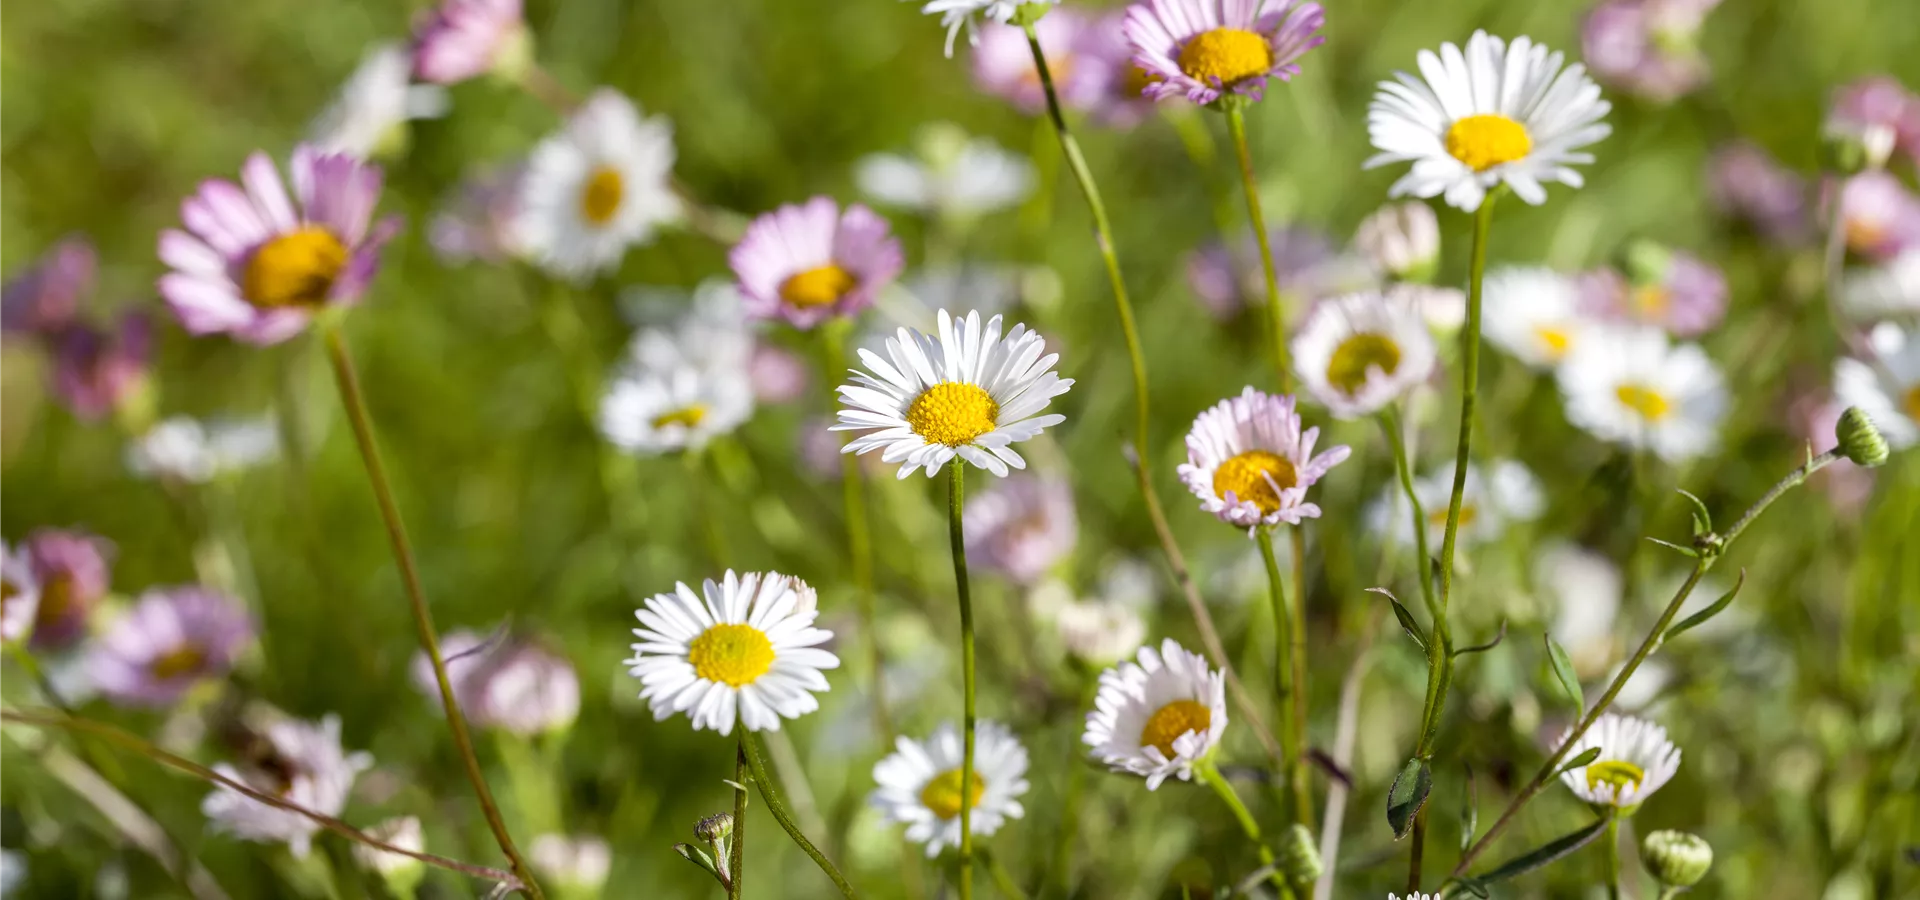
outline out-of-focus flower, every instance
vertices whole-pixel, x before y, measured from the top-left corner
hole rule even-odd
[[[844,452],[862,453],[881,448],[883,463],[901,463],[897,477],[903,479],[922,468],[930,478],[955,457],[1000,476],[1026,465],[1012,445],[1035,437],[1066,419],[1060,414],[1042,414],[1053,398],[1066,393],[1074,383],[1052,371],[1059,354],[1045,354],[1045,338],[1019,324],[1003,335],[1001,316],[993,316],[984,323],[976,310],[957,322],[943,309],[937,315],[938,337],[903,328],[886,341],[886,357],[863,348],[858,353],[866,368],[839,389],[842,405],[834,430],[864,432],[847,444]]]
[[[1649,872],[1664,886],[1683,888],[1691,887],[1702,879],[1710,868],[1713,860],[1712,848],[1706,841],[1692,834],[1670,830],[1659,830],[1648,833],[1642,841],[1641,857]]]
[[[882,205],[965,221],[1017,205],[1033,192],[1034,178],[1032,166],[1024,157],[1008,152],[987,138],[969,138],[955,127],[942,123],[924,128],[918,141],[916,157],[887,153],[864,156],[856,165],[854,176],[859,189]]]
[[[9,644],[26,638],[30,633],[36,617],[40,598],[40,587],[30,554],[24,545],[15,547],[0,541],[0,641]]]
[[[1839,190],[1838,202],[1848,249],[1872,260],[1887,260],[1909,250],[1920,249],[1920,198],[1916,198],[1896,176],[1884,171],[1869,171],[1848,178]]]
[[[975,18],[980,17],[992,22],[1004,24],[1010,23],[1021,6],[1030,3],[1039,8],[1053,5],[1058,0],[926,0],[920,9],[924,14],[941,16],[941,24],[946,30],[945,54],[951,58],[956,37],[964,27],[968,32],[970,43],[978,42]]]
[[[219,179],[208,180],[181,205],[181,218],[190,233],[169,228],[159,238],[158,255],[173,270],[158,281],[159,291],[188,331],[196,335],[227,333],[247,343],[272,344],[294,337],[324,307],[356,302],[377,270],[380,248],[400,227],[397,218],[373,223],[373,212],[382,188],[382,171],[345,154],[326,154],[304,144],[293,151],[291,162],[292,202],[272,161],[264,152],[251,155],[241,169],[241,184]]]
[[[1710,201],[1724,214],[1745,219],[1765,238],[1777,244],[1795,246],[1807,243],[1812,233],[1807,186],[1801,177],[1779,164],[1763,149],[1748,142],[1737,142],[1717,148],[1709,160],[1706,179]]]
[[[414,858],[356,843],[353,847],[353,856],[359,865],[379,875],[395,891],[405,893],[417,884],[424,872],[423,863]],[[368,835],[396,847],[418,853],[424,851],[424,838],[420,820],[412,815],[385,820],[366,830]]]
[[[85,324],[76,324],[61,332],[55,345],[53,384],[54,392],[75,416],[86,421],[96,421],[145,396],[152,346],[150,317],[144,312],[129,312],[121,317],[115,330],[108,330]]]
[[[1905,448],[1920,443],[1920,338],[1884,324],[1873,335],[1871,361],[1844,357],[1835,362],[1834,389],[1840,404],[1859,408],[1873,420],[1892,448]]]
[[[896,738],[896,750],[876,764],[872,773],[877,786],[868,799],[890,821],[907,826],[906,838],[924,845],[927,857],[937,857],[942,848],[960,845],[960,812],[967,807],[973,835],[991,836],[1009,819],[1020,819],[1025,812],[1018,798],[1030,788],[1025,776],[1029,762],[1026,750],[1008,727],[991,720],[980,720],[975,727],[974,770],[968,778],[966,794],[962,795],[963,738],[952,722],[943,722],[924,742],[902,736]]]
[[[1423,282],[1431,278],[1437,265],[1440,243],[1440,235],[1437,216],[1425,202],[1409,201],[1385,206],[1363,220],[1356,233],[1353,244],[1377,270],[1397,280]]]
[[[804,359],[780,346],[763,341],[755,341],[747,363],[748,375],[757,402],[774,404],[790,402],[804,396],[811,384],[808,366]]]
[[[1136,652],[1145,642],[1147,625],[1131,607],[1109,598],[1094,602],[1069,602],[1054,611],[1053,620],[1068,653],[1086,665],[1098,667],[1112,666]]]
[[[1124,662],[1101,673],[1093,710],[1088,713],[1083,742],[1091,748],[1092,755],[1111,769],[1144,777],[1150,791],[1172,776],[1191,781],[1193,766],[1206,763],[1223,737],[1228,721],[1223,674],[1210,668],[1202,655],[1187,651],[1170,638],[1158,647],[1141,647],[1136,661]]]
[[[1181,96],[1198,105],[1208,105],[1228,94],[1260,100],[1270,78],[1288,81],[1301,70],[1296,61],[1327,39],[1319,33],[1325,14],[1317,2],[1251,2],[1247,0],[1146,0],[1128,8],[1124,31],[1134,49],[1134,62],[1150,75],[1143,93],[1156,100]]]
[[[213,767],[219,774],[322,815],[337,817],[344,808],[356,777],[372,765],[372,757],[363,752],[346,753],[341,744],[339,716],[329,714],[318,723],[288,719],[275,722],[265,728],[257,755],[243,761],[243,767],[221,762]],[[311,837],[321,827],[307,816],[267,805],[223,785],[205,799],[201,808],[215,829],[244,840],[265,843],[286,842],[295,856],[303,859],[311,848]]]
[[[1090,64],[1097,64],[1100,77],[1099,92],[1089,107],[1092,117],[1100,123],[1117,128],[1130,128],[1151,112],[1155,101],[1146,95],[1145,90],[1155,77],[1133,61],[1133,48],[1125,33],[1126,9],[1120,8],[1101,16],[1088,25],[1078,49],[1076,59],[1085,58]]]
[[[507,78],[516,78],[531,60],[530,38],[522,18],[522,0],[444,0],[417,20],[412,36],[413,74],[424,81],[451,84],[494,71]]]
[[[138,475],[196,483],[209,482],[224,474],[252,468],[276,458],[279,452],[279,432],[270,416],[247,419],[214,419],[204,423],[187,417],[174,417],[164,420],[130,443],[127,453],[128,468]]]
[[[1905,251],[1882,265],[1851,268],[1843,274],[1840,289],[1840,304],[1843,312],[1855,322],[1872,322],[1888,319],[1920,316],[1920,246]]]
[[[1865,165],[1870,168],[1881,168],[1896,149],[1904,150],[1920,165],[1920,98],[1911,93],[1897,79],[1882,75],[1863,79],[1840,89],[1836,94],[1823,129],[1828,139],[1849,142],[1859,148]]]
[[[600,430],[612,444],[631,453],[649,455],[702,447],[714,437],[731,432],[751,416],[753,409],[753,386],[748,376],[747,363],[752,345],[737,316],[723,322],[715,315],[714,304],[736,302],[731,292],[702,291],[705,300],[670,329],[648,328],[637,333],[603,396],[599,416]]]
[[[563,729],[571,725],[577,716],[580,703],[580,691],[576,673],[568,661],[537,642],[522,639],[497,649],[468,677],[466,688],[472,692],[474,717],[483,725],[500,728],[514,734],[531,735]]]
[[[1591,155],[1579,150],[1611,134],[1603,119],[1611,107],[1578,63],[1562,68],[1563,56],[1523,36],[1510,43],[1477,30],[1463,52],[1455,44],[1444,43],[1439,54],[1422,50],[1419,56],[1420,79],[1403,72],[1381,83],[1369,109],[1369,134],[1379,153],[1366,162],[1366,168],[1412,161],[1412,170],[1391,186],[1391,196],[1444,197],[1449,206],[1476,212],[1488,190],[1504,182],[1526,203],[1540,205],[1547,196],[1542,182],[1559,182],[1578,189],[1584,180],[1571,166],[1593,161]]]
[[[1073,551],[1079,534],[1070,484],[1061,479],[1025,474],[1012,476],[972,499],[964,510],[965,539],[975,561],[986,570],[999,572],[1017,583],[1031,584]]]
[[[12,850],[0,850],[0,897],[11,896],[28,877],[28,861],[25,853]]]
[[[1697,36],[1705,17],[1720,0],[1609,0],[1591,10],[1582,28],[1582,51],[1586,63],[1601,81],[1658,103],[1667,103],[1698,88],[1709,76],[1708,62],[1697,46]]]
[[[1198,415],[1186,439],[1188,459],[1177,472],[1204,509],[1226,523],[1252,531],[1261,525],[1298,524],[1305,518],[1318,518],[1321,508],[1305,499],[1309,488],[1351,453],[1347,446],[1334,446],[1316,456],[1313,452],[1319,434],[1318,427],[1303,429],[1293,396],[1265,394],[1248,385],[1238,397],[1227,399]]]
[[[536,837],[529,846],[528,855],[532,865],[565,890],[581,896],[598,896],[611,870],[612,858],[610,846],[601,838],[587,835],[569,836],[554,834],[543,834]]]
[[[545,139],[530,155],[521,185],[515,243],[553,274],[578,281],[617,266],[628,247],[650,241],[658,227],[680,219],[684,206],[669,182],[676,156],[671,123],[660,117],[648,118],[620,92],[604,88],[595,91],[569,118],[563,131]]]
[[[1577,279],[1582,309],[1596,318],[1658,327],[1677,337],[1695,337],[1713,329],[1725,316],[1729,291],[1724,275],[1716,267],[1689,254],[1661,249],[1654,267],[1629,277],[1608,266],[1585,273]]]
[[[1485,276],[1484,336],[1494,345],[1535,370],[1554,369],[1587,340],[1595,325],[1581,315],[1579,287],[1573,278],[1542,267],[1501,267]]]
[[[778,731],[783,718],[796,718],[819,709],[815,694],[830,689],[822,671],[839,667],[839,657],[817,646],[830,640],[833,634],[813,626],[818,610],[802,600],[813,592],[801,579],[770,572],[738,575],[728,570],[721,582],[706,580],[701,595],[682,582],[674,593],[653,596],[637,614],[642,627],[634,630],[633,656],[624,662],[643,685],[640,698],[649,700],[656,721],[684,711],[695,730],[712,729],[729,735],[737,718],[749,731]]]
[[[1063,8],[1052,12],[1034,26],[1060,103],[1067,108],[1087,110],[1099,102],[1111,77],[1106,70],[1109,63],[1091,50],[1093,24],[1077,9]],[[1046,110],[1046,97],[1023,29],[1013,25],[993,25],[983,28],[972,53],[973,80],[981,90],[1005,98],[1025,113],[1036,114]]]
[[[781,318],[797,328],[809,329],[834,316],[853,316],[872,305],[878,292],[895,279],[904,265],[899,242],[891,236],[887,221],[863,205],[853,204],[842,210],[833,199],[821,195],[803,204],[783,206],[754,220],[728,257],[745,301],[745,314],[758,319]]]
[[[39,600],[30,641],[35,650],[61,649],[71,645],[86,633],[93,610],[109,591],[109,562],[113,549],[111,544],[98,536],[77,530],[41,529],[29,535],[24,548],[39,588]]]
[[[1600,749],[1599,757],[1586,765],[1569,769],[1561,774],[1560,779],[1574,794],[1590,804],[1610,806],[1629,814],[1672,778],[1681,762],[1681,751],[1668,740],[1666,729],[1649,721],[1610,713],[1601,716],[1562,757],[1570,760],[1595,747]],[[1557,744],[1567,741],[1564,735]]]
[[[371,48],[330,105],[313,121],[308,142],[321,152],[345,154],[360,159],[396,155],[406,146],[408,120],[443,116],[450,105],[444,89],[436,85],[417,85],[409,82],[413,64],[409,51],[399,44],[383,44]]]
[[[519,211],[523,165],[515,164],[473,175],[463,181],[453,196],[432,219],[428,227],[429,240],[442,261],[449,265],[473,260],[495,264],[520,256],[515,230]]]
[[[1395,288],[1396,293],[1406,297],[1432,331],[1445,335],[1454,333],[1464,324],[1466,312],[1466,293],[1458,288],[1402,283]]]
[[[896,305],[888,304],[881,307],[883,315],[895,327],[902,325],[918,330],[930,332],[937,328],[938,310],[964,308],[988,316],[1006,312],[1022,299],[1024,270],[1014,266],[973,264],[959,267],[923,268],[903,282],[904,291],[893,296],[902,296],[911,302]],[[875,329],[881,340],[891,328]]]
[[[1537,557],[1533,575],[1536,589],[1545,601],[1542,611],[1549,619],[1548,633],[1567,650],[1577,673],[1596,674],[1606,670],[1614,651],[1613,627],[1623,596],[1623,579],[1618,567],[1604,556],[1573,544],[1555,543]]]
[[[1663,333],[1653,329],[1607,327],[1594,329],[1571,354],[1558,372],[1568,420],[1602,440],[1652,451],[1667,462],[1680,462],[1705,454],[1717,446],[1719,427],[1728,411],[1729,401],[1723,376],[1703,350],[1695,344],[1671,344]]]
[[[93,291],[98,267],[97,253],[92,243],[84,237],[74,236],[65,238],[48,250],[31,268],[7,282],[0,290],[0,327],[7,333],[31,334],[44,337],[58,334],[76,321],[81,305]]]
[[[1283,296],[1305,301],[1289,305],[1297,309],[1325,297],[1372,288],[1378,279],[1367,260],[1339,251],[1328,236],[1305,226],[1284,226],[1270,229],[1269,242],[1277,284]],[[1264,304],[1264,280],[1257,240],[1250,233],[1239,238],[1232,248],[1219,241],[1206,243],[1188,256],[1186,271],[1189,284],[1204,308],[1217,320],[1231,319],[1243,309]]]
[[[178,702],[199,683],[223,677],[255,633],[254,624],[239,600],[222,592],[197,586],[146,591],[131,609],[113,621],[92,644],[86,661],[93,684],[109,699],[122,706],[165,707]]]
[[[1479,465],[1468,465],[1456,539],[1469,544],[1490,542],[1499,538],[1510,524],[1532,521],[1542,513],[1546,501],[1540,483],[1523,464],[1510,460],[1493,460],[1484,471]],[[1430,546],[1439,546],[1444,536],[1451,498],[1453,470],[1449,464],[1414,480],[1414,491],[1422,507]],[[1412,517],[1403,491],[1395,487],[1387,489],[1369,512],[1369,526],[1377,533],[1392,533],[1403,548],[1414,545]]]
[[[1421,312],[1413,306],[1412,298],[1395,293],[1364,292],[1322,301],[1315,305],[1291,343],[1291,357],[1306,393],[1338,418],[1349,419],[1375,414],[1427,380],[1437,363],[1436,347]]]

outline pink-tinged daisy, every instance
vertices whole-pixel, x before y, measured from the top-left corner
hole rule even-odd
[[[1075,55],[1077,61],[1084,58],[1097,67],[1090,70],[1099,75],[1099,92],[1086,108],[1094,120],[1106,126],[1123,129],[1132,127],[1152,112],[1155,100],[1144,93],[1155,77],[1133,61],[1134,49],[1125,32],[1126,9],[1118,9],[1100,17],[1086,28]]]
[[[159,237],[158,256],[174,270],[159,280],[159,291],[190,334],[228,333],[242,341],[263,345],[285,341],[301,331],[322,307],[356,302],[377,270],[380,248],[400,227],[396,217],[374,224],[372,215],[382,187],[381,170],[345,155],[323,154],[303,145],[293,151],[290,170],[294,195],[290,200],[277,169],[265,153],[255,152],[241,168],[241,184],[219,179],[207,180],[180,208],[187,231],[167,230]]]
[[[1191,781],[1193,768],[1210,760],[1223,737],[1228,721],[1223,672],[1212,669],[1204,656],[1189,651],[1170,638],[1157,647],[1141,647],[1135,661],[1124,661],[1100,674],[1093,710],[1088,713],[1082,739],[1093,757],[1114,771],[1142,776],[1151,792],[1172,776]]]
[[[513,164],[498,169],[477,173],[465,179],[428,225],[428,239],[442,262],[451,265],[475,260],[487,263],[500,263],[516,257],[520,254],[515,232],[519,206],[523,164]]]
[[[73,236],[61,240],[29,269],[6,283],[0,291],[0,326],[5,332],[48,336],[62,331],[76,320],[82,303],[92,292],[98,268],[97,251],[86,237]]]
[[[1198,415],[1187,437],[1188,462],[1179,467],[1178,474],[1201,503],[1201,508],[1227,523],[1252,530],[1262,525],[1299,524],[1304,518],[1319,517],[1320,507],[1305,500],[1308,489],[1331,469],[1351,455],[1348,446],[1335,446],[1317,456],[1313,454],[1319,428],[1303,429],[1293,396],[1265,394],[1250,386],[1238,397],[1225,400]]]
[[[1058,478],[1016,474],[969,501],[964,514],[965,541],[979,567],[999,572],[1017,583],[1031,584],[1071,553],[1077,543],[1078,527],[1070,485]]]
[[[256,631],[250,617],[237,599],[218,591],[197,586],[146,591],[130,611],[113,621],[91,646],[86,663],[92,681],[108,699],[123,706],[164,707],[176,703],[198,684],[224,676]]]
[[[1582,27],[1582,50],[1586,62],[1601,81],[1658,103],[1667,103],[1698,88],[1709,76],[1707,61],[1695,42],[1704,19],[1720,0],[1609,0],[1590,11]]]
[[[25,548],[41,593],[30,645],[37,650],[65,648],[85,634],[92,611],[109,590],[109,561],[113,548],[109,542],[94,535],[78,531],[43,529],[29,535]]]
[[[511,75],[531,59],[530,39],[523,21],[521,0],[446,0],[419,18],[413,32],[413,74],[422,80],[449,85],[496,70]]]
[[[1807,243],[1812,233],[1808,187],[1800,176],[1780,164],[1761,147],[1747,142],[1736,142],[1717,149],[1708,161],[1707,180],[1709,200],[1722,214],[1744,219],[1765,239],[1784,246],[1798,246]]]
[[[54,347],[53,392],[78,419],[97,422],[139,395],[147,384],[152,346],[150,317],[141,311],[123,315],[115,329],[109,330],[90,325],[74,325],[60,334]]]
[[[471,722],[481,727],[498,728],[514,734],[533,735],[566,728],[576,719],[580,702],[578,677],[568,661],[539,641],[523,636],[507,636],[495,640],[464,629],[441,636],[440,648],[456,698]],[[410,662],[410,678],[416,688],[440,709],[438,682],[430,660],[422,650]]]
[[[1156,100],[1180,96],[1200,105],[1208,105],[1229,93],[1260,100],[1270,77],[1286,81],[1299,72],[1297,59],[1326,40],[1318,32],[1325,19],[1320,4],[1288,0],[1148,0],[1128,8],[1124,29],[1134,51],[1133,61],[1149,76],[1142,93]]]
[[[1438,353],[1414,291],[1367,291],[1317,302],[1291,343],[1291,356],[1306,393],[1340,419],[1348,419],[1375,414],[1426,381],[1435,368]]]
[[[289,719],[271,723],[252,743],[256,748],[240,769],[225,762],[213,766],[217,773],[321,815],[336,817],[344,810],[356,776],[372,766],[372,757],[364,752],[347,753],[342,746],[339,716],[329,715],[318,723]],[[286,842],[295,858],[303,858],[310,852],[312,835],[321,827],[309,817],[265,804],[223,785],[205,798],[201,808],[215,829],[244,840],[265,843]]]
[[[1848,178],[1838,191],[1839,212],[1848,250],[1877,262],[1892,259],[1907,249],[1920,248],[1920,200],[1893,174],[1883,171],[1868,171]]]
[[[1092,25],[1083,13],[1062,7],[1041,20],[1034,26],[1060,103],[1066,108],[1086,110],[1095,104],[1104,92],[1108,80],[1106,60],[1089,52]],[[977,86],[983,91],[1005,98],[1025,113],[1036,114],[1046,110],[1046,100],[1024,29],[1011,25],[991,25],[984,27],[972,52],[972,75]]]
[[[781,318],[798,328],[808,329],[833,316],[851,316],[871,306],[878,292],[897,276],[903,265],[902,252],[885,219],[861,204],[850,204],[843,211],[832,198],[820,196],[803,203],[783,206],[754,220],[728,258],[745,300],[745,311],[751,317],[764,319]]]
[[[810,367],[806,360],[781,346],[762,340],[756,340],[748,357],[747,372],[756,401],[765,405],[792,402],[806,395],[811,385]]]
[[[1886,75],[1867,77],[1837,91],[1823,129],[1828,136],[1857,141],[1865,152],[1870,165],[1875,168],[1882,166],[1896,149],[1905,151],[1920,166],[1920,100],[1898,80]]]
[[[1695,337],[1715,328],[1725,316],[1728,302],[1728,285],[1719,268],[1687,253],[1650,247],[1647,264],[1631,278],[1608,266],[1583,274],[1576,279],[1583,311],[1600,319],[1657,326],[1677,337]]]
[[[38,579],[33,567],[31,558],[25,546],[10,546],[0,541],[0,640],[9,643],[24,639],[30,633],[36,617],[40,592]]]

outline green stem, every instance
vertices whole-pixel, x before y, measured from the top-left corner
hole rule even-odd
[[[1270,244],[1270,239],[1260,202],[1258,185],[1246,132],[1242,100],[1229,96],[1223,103],[1226,113],[1229,132],[1235,147],[1246,198],[1249,217],[1261,260],[1269,329],[1275,366],[1282,388],[1291,383],[1291,370],[1289,366],[1285,330],[1286,326]]]
[[[1280,571],[1273,546],[1272,527],[1262,527],[1256,530],[1256,538],[1268,575],[1270,600],[1275,623],[1276,639],[1275,683],[1278,705],[1283,718],[1288,718],[1294,692],[1293,669],[1288,658],[1294,647],[1290,632],[1292,617],[1288,609],[1285,581]],[[1297,735],[1291,727],[1282,731],[1283,751],[1286,759],[1288,791],[1296,815],[1301,823],[1311,827],[1311,818],[1305,797],[1305,759]]]
[[[702,449],[689,449],[683,455],[700,521],[703,541],[711,564],[716,568],[723,569],[727,567],[726,543],[717,516],[719,504],[712,482],[716,475],[707,464],[707,453]]]
[[[1404,429],[1397,405],[1390,404],[1381,411],[1379,418],[1393,455],[1399,484],[1409,504],[1418,557],[1416,576],[1424,602],[1430,614],[1438,621],[1439,611],[1431,577],[1432,561],[1427,534],[1426,513],[1414,487],[1412,463],[1406,445]]]
[[[1084,763],[1084,754],[1077,743],[1070,751],[1067,769],[1067,784],[1061,804],[1061,819],[1055,838],[1055,844],[1042,894],[1047,898],[1067,898],[1071,892],[1073,847],[1077,836],[1081,800],[1085,785],[1087,767]],[[1090,708],[1097,693],[1097,681],[1076,662],[1072,668],[1082,684],[1077,708]]]
[[[1619,817],[1610,816],[1602,839],[1604,843],[1602,849],[1606,873],[1606,884],[1608,900],[1619,900],[1620,894]]]
[[[758,741],[748,737],[742,744],[751,770],[753,783],[757,785],[769,811],[788,836],[802,849],[829,878],[844,897],[853,900],[857,897],[852,887],[838,869],[805,835],[794,819],[765,760],[764,752]],[[736,819],[736,830],[742,824]]]
[[[1018,884],[1001,862],[998,855],[982,851],[989,875],[1002,894],[1010,900],[1028,900],[1028,895]]]
[[[1314,817],[1312,791],[1309,785],[1307,759],[1308,679],[1306,627],[1307,591],[1305,577],[1306,554],[1304,524],[1289,528],[1292,567],[1293,601],[1290,605],[1291,625],[1289,631],[1291,646],[1289,654],[1292,694],[1290,727],[1294,746],[1299,751],[1291,761],[1293,769],[1292,780],[1296,787],[1295,808],[1299,823],[1311,830],[1314,826]]]
[[[1668,885],[1663,887],[1655,900],[1670,900],[1679,896],[1683,889],[1677,886]]]
[[[449,728],[467,775],[497,844],[511,863],[512,870],[534,900],[545,898],[507,829],[480,766],[466,721],[455,695],[420,581],[414,557],[377,448],[373,427],[340,323],[337,319],[323,323],[322,330],[340,394],[383,521],[408,599],[419,641],[431,661]]]
[[[883,687],[884,658],[879,644],[873,552],[863,468],[855,454],[841,453],[843,500],[846,518],[848,547],[856,590],[857,613],[860,619],[863,645],[870,669],[872,710],[882,746],[892,746],[894,733]],[[832,320],[822,332],[828,385],[837,383],[847,370],[845,346],[852,320],[843,317]]]
[[[1210,760],[1203,760],[1193,765],[1193,771],[1226,803],[1248,839],[1255,844],[1258,856],[1263,866],[1273,869],[1275,862],[1274,855],[1264,841],[1261,830],[1257,822],[1231,785]],[[1271,875],[1271,881],[1284,893],[1288,887],[1282,874],[1275,868]]]
[[[750,769],[748,746],[750,732],[742,726],[736,748],[734,779],[733,828],[727,861],[728,871],[727,893],[729,900],[740,900],[743,888],[745,823],[747,818],[748,793],[745,786],[748,782]]]
[[[959,797],[971,797],[975,755],[975,668],[974,625],[963,529],[964,487],[965,461],[956,456],[949,465],[949,529],[962,635],[963,703],[963,756]],[[970,900],[972,893],[972,869],[973,847],[970,803],[961,803],[959,816],[961,833],[959,851],[961,900]]]

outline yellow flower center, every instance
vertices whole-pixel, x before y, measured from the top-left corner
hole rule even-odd
[[[1903,400],[1904,410],[1908,417],[1916,422],[1920,422],[1920,385],[1916,385],[1905,393]]]
[[[335,280],[348,261],[349,253],[344,244],[331,233],[317,226],[304,226],[268,241],[253,252],[242,274],[242,289],[245,299],[254,306],[265,309],[302,306],[317,306],[325,302]]]
[[[37,628],[56,623],[64,617],[75,601],[71,575],[57,575],[50,578],[42,584],[40,598],[35,617],[35,627]]]
[[[1471,524],[1477,516],[1477,507],[1469,502],[1463,502],[1459,516],[1459,527],[1465,527]],[[1428,513],[1427,517],[1430,525],[1435,528],[1444,528],[1447,520],[1448,510],[1444,507]]]
[[[1223,27],[1209,30],[1190,38],[1179,52],[1178,63],[1184,73],[1208,85],[1227,86],[1249,77],[1266,73],[1271,69],[1273,60],[1271,48],[1265,37],[1247,30]]]
[[[1535,336],[1545,348],[1546,354],[1549,360],[1556,361],[1564,357],[1570,349],[1572,344],[1572,337],[1567,330],[1552,326],[1537,326],[1535,330]]]
[[[1280,509],[1281,499],[1275,488],[1284,489],[1293,487],[1297,482],[1297,474],[1291,462],[1285,458],[1265,450],[1250,450],[1231,457],[1217,468],[1213,480],[1213,488],[1216,496],[1224,499],[1230,490],[1239,501],[1254,502],[1263,514],[1270,514]]]
[[[1846,241],[1849,248],[1857,252],[1866,253],[1871,252],[1880,246],[1886,238],[1886,228],[1883,222],[1855,217],[1848,217],[1843,225]]]
[[[961,785],[963,770],[956,768],[941,773],[929,780],[920,795],[921,802],[943,820],[950,820],[958,816],[962,808]],[[984,793],[984,781],[976,770],[968,781],[968,798],[966,804],[967,808],[978,808]]]
[[[1476,114],[1456,120],[1449,128],[1445,136],[1445,145],[1449,154],[1477,172],[1483,172],[1495,166],[1524,158],[1533,147],[1525,126],[1501,114]]]
[[[987,392],[977,385],[959,382],[943,382],[931,386],[913,401],[906,414],[907,422],[914,432],[929,442],[954,447],[966,445],[995,428],[1000,407]]]
[[[1664,288],[1658,285],[1651,285],[1633,289],[1630,300],[1633,309],[1643,318],[1657,318],[1663,316],[1668,310],[1671,304],[1671,294]]]
[[[708,407],[704,404],[694,404],[689,406],[664,413],[652,419],[651,424],[654,429],[663,429],[671,425],[679,425],[690,429],[698,426],[708,414]]]
[[[1366,383],[1369,371],[1376,368],[1386,375],[1392,375],[1397,369],[1402,353],[1396,342],[1387,336],[1373,333],[1360,333],[1347,338],[1335,350],[1328,364],[1327,379],[1331,385],[1347,395],[1353,395]]]
[[[1167,704],[1154,712],[1142,729],[1140,743],[1142,747],[1157,747],[1168,760],[1175,756],[1174,742],[1183,735],[1189,732],[1204,734],[1209,730],[1211,722],[1211,711],[1207,705],[1191,700],[1181,699]]]
[[[609,223],[620,207],[625,193],[624,183],[620,172],[613,167],[604,165],[595,169],[587,180],[580,194],[580,212],[588,223],[596,227],[603,227]]]
[[[200,671],[206,661],[205,653],[194,644],[185,644],[154,659],[149,666],[151,675],[157,680],[165,681]]]
[[[1161,81],[1162,77],[1158,74],[1149,72],[1137,64],[1128,65],[1122,81],[1122,91],[1125,96],[1136,99],[1142,98],[1147,87]]]
[[[1639,384],[1625,384],[1616,388],[1615,394],[1621,403],[1648,421],[1658,421],[1668,416],[1672,411],[1672,406],[1667,397],[1655,390]]]
[[[1638,766],[1628,762],[1616,760],[1606,760],[1593,763],[1586,767],[1585,775],[1589,790],[1599,790],[1602,785],[1611,785],[1619,792],[1638,788],[1645,776],[1644,770]]]
[[[687,656],[699,678],[736,687],[751,684],[770,669],[775,659],[774,648],[765,633],[750,625],[725,623],[712,626],[691,642]]]
[[[857,284],[855,278],[836,264],[830,263],[792,275],[783,281],[779,289],[782,300],[794,307],[807,308],[831,305],[837,302]]]

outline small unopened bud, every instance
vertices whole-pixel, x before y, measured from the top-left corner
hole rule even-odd
[[[1684,888],[1693,886],[1703,878],[1711,867],[1713,856],[1711,847],[1704,839],[1688,833],[1670,830],[1658,830],[1646,835],[1642,843],[1641,853],[1643,862],[1651,874],[1664,885]]]
[[[1282,842],[1279,865],[1289,883],[1295,885],[1311,884],[1319,879],[1324,870],[1315,839],[1308,827],[1296,823],[1289,830]]]
[[[1838,175],[1849,176],[1881,167],[1892,150],[1891,132],[1877,130],[1865,132],[1830,131],[1824,135],[1820,149],[1820,160],[1823,168]]]
[[[696,825],[694,831],[696,837],[705,842],[715,842],[730,836],[734,827],[733,817],[727,813],[720,813],[701,819]]]
[[[1890,451],[1885,438],[1867,414],[1857,407],[1849,407],[1842,414],[1836,426],[1836,437],[1840,452],[1859,467],[1870,468],[1879,466],[1887,461]]]
[[[1440,245],[1440,234],[1437,217],[1426,203],[1414,201],[1383,207],[1362,222],[1355,236],[1355,244],[1376,268],[1399,280],[1420,283],[1428,282],[1436,272]]]

